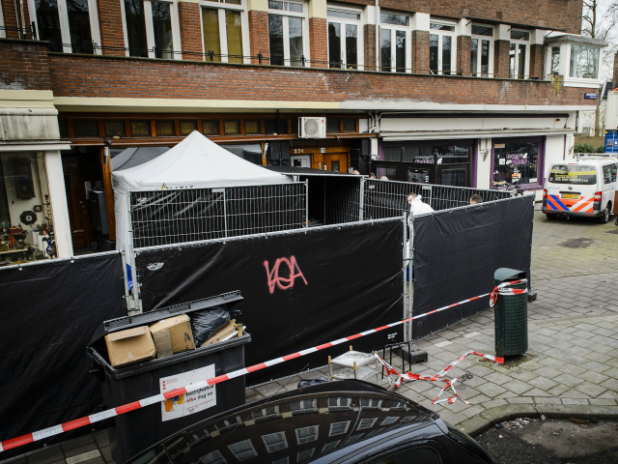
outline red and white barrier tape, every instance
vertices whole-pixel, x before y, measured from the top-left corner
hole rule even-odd
[[[523,294],[528,293],[528,288],[520,289],[507,288],[511,285],[523,283],[527,283],[527,279],[523,279],[515,281],[507,281],[502,283],[495,287],[493,291],[490,294],[490,298],[489,303],[490,307],[494,307],[499,295],[510,296],[515,295],[519,295]]]
[[[432,376],[426,376],[410,372],[403,374],[398,373],[395,369],[379,356],[375,354],[382,364],[387,374],[390,383],[398,389],[405,381],[410,382],[418,380],[433,381],[440,381],[445,383],[445,385],[437,396],[432,402],[432,405],[446,401],[452,405],[458,398],[470,406],[471,403],[458,395],[454,387],[454,385],[458,378],[448,379],[441,378],[448,373],[452,368],[464,359],[471,354],[488,359],[500,364],[504,364],[504,358],[499,358],[491,355],[479,353],[473,350],[469,350],[442,370]],[[454,394],[454,396],[440,400],[439,399],[447,388],[451,388]]]
[[[369,335],[415,320],[473,301],[495,294],[507,294],[512,293],[503,293],[504,284],[501,284],[491,292],[458,302],[426,313],[349,336],[268,361],[244,368],[187,386],[183,387],[104,411],[51,427],[19,437],[0,442],[0,452],[12,449],[78,428],[85,426],[172,398],[204,388],[269,367],[329,348],[355,339]],[[506,284],[514,284],[526,282],[525,279],[504,283]]]

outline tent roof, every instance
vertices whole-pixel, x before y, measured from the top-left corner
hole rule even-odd
[[[292,183],[292,178],[268,170],[245,160],[231,153],[213,142],[195,130],[180,143],[166,152],[140,165],[113,173],[115,187],[121,191],[136,190],[152,190],[166,188],[211,188],[231,186],[278,184]]]
[[[156,157],[169,150],[169,147],[141,147],[137,148],[128,148],[112,157],[111,161],[112,165],[112,171],[116,171],[128,169],[147,162]]]

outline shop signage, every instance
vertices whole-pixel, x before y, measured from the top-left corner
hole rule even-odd
[[[509,165],[522,165],[526,164],[527,155],[529,155],[526,153],[516,153],[512,154],[507,154],[506,157],[506,164]]]
[[[596,93],[585,93],[584,98],[587,99],[591,99],[596,100],[598,98],[598,94]]]
[[[498,149],[503,148],[505,148],[505,144],[496,144],[495,143],[494,148]]]
[[[302,154],[304,153],[304,149],[300,148],[294,148],[296,149],[292,149],[292,154]]]
[[[199,412],[217,405],[216,396],[216,385],[211,386],[186,394],[171,398],[161,403],[162,419],[163,422],[180,418]],[[187,372],[159,379],[160,387],[160,392],[162,393],[207,379],[215,377],[215,366],[213,364],[202,368]]]

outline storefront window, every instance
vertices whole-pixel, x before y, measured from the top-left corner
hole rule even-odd
[[[539,172],[540,150],[542,146],[542,140],[537,141],[494,143],[493,178],[493,186],[499,186],[509,184],[520,185],[540,183]]]
[[[585,78],[598,79],[600,48],[573,44],[571,46],[570,77],[579,78]]]
[[[24,263],[31,261],[56,257],[53,229],[52,214],[47,185],[44,154],[24,153],[2,153],[0,157],[0,266]]]

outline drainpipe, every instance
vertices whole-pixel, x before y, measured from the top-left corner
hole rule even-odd
[[[375,29],[376,27],[375,34],[375,59],[376,65],[375,72],[379,71],[379,53],[380,49],[379,44],[379,30],[380,32],[379,25],[380,23],[379,0],[375,0]]]

